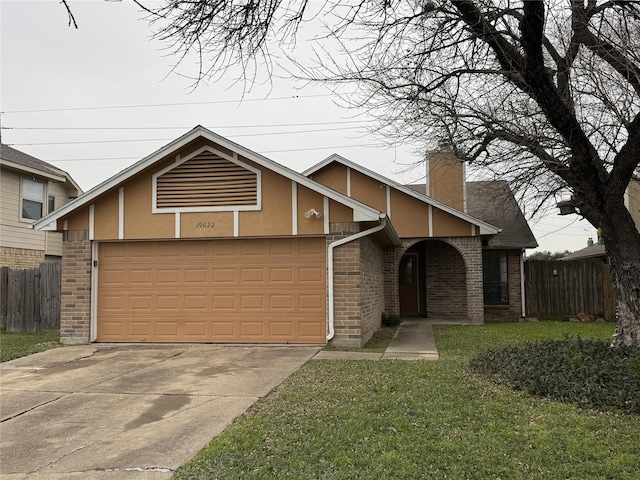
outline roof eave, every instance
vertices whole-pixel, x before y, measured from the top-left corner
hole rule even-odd
[[[19,171],[28,173],[63,183],[66,183],[67,177],[63,175],[58,175],[35,168],[27,166],[4,159],[0,159],[0,165]]]

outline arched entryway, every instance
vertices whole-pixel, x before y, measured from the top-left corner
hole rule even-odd
[[[467,267],[464,259],[460,252],[453,246],[445,241],[428,239],[416,242],[405,250],[398,263],[398,302],[400,315],[433,318],[468,318]]]

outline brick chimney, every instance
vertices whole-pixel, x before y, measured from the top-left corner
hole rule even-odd
[[[465,171],[464,163],[456,157],[450,145],[441,141],[438,151],[429,152],[426,157],[427,185],[427,194],[431,197],[460,211],[466,212],[466,194]]]

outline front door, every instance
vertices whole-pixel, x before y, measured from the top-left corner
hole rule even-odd
[[[418,255],[411,253],[403,256],[400,262],[399,273],[399,289],[400,311],[400,316],[415,316],[419,315],[419,296],[418,273]]]

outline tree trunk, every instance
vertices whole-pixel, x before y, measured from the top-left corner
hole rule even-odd
[[[602,227],[617,304],[616,312],[617,322],[613,346],[631,345],[640,348],[640,235],[627,209],[618,205],[613,206],[609,205],[604,209],[612,211],[606,211]]]

